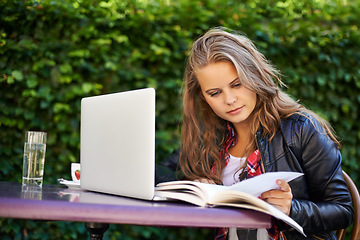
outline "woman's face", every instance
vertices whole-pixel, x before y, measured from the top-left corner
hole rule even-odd
[[[246,124],[247,120],[255,108],[256,102],[256,93],[251,91],[244,86],[242,86],[237,74],[236,68],[229,62],[223,62],[211,63],[200,69],[195,73],[198,80],[205,100],[216,114],[216,115],[225,120],[232,122],[235,126],[238,124]]]

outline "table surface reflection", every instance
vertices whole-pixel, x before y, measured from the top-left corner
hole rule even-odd
[[[230,208],[204,208],[185,203],[173,202],[162,202],[148,201],[112,195],[93,192],[78,189],[68,188],[62,185],[44,185],[42,188],[28,189],[22,186],[21,183],[7,182],[0,182],[0,217],[40,220],[72,221],[142,225],[161,226],[214,227],[262,228],[269,228],[271,225],[271,218],[269,215],[250,210]]]

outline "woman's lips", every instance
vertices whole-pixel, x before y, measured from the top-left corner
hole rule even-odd
[[[235,115],[239,113],[242,109],[244,107],[238,107],[240,108],[236,108],[232,110],[227,112],[227,113],[231,115]]]

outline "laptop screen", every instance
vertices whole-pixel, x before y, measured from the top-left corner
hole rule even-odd
[[[81,149],[80,153],[81,173],[81,188],[94,191],[119,195],[143,199],[152,199],[154,194],[155,174],[155,100],[156,96],[154,88],[136,90],[84,98],[81,100]]]

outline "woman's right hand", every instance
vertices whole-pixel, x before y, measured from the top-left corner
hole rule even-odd
[[[213,180],[204,178],[199,178],[201,179],[196,179],[193,181],[198,182],[210,184],[216,184]]]

